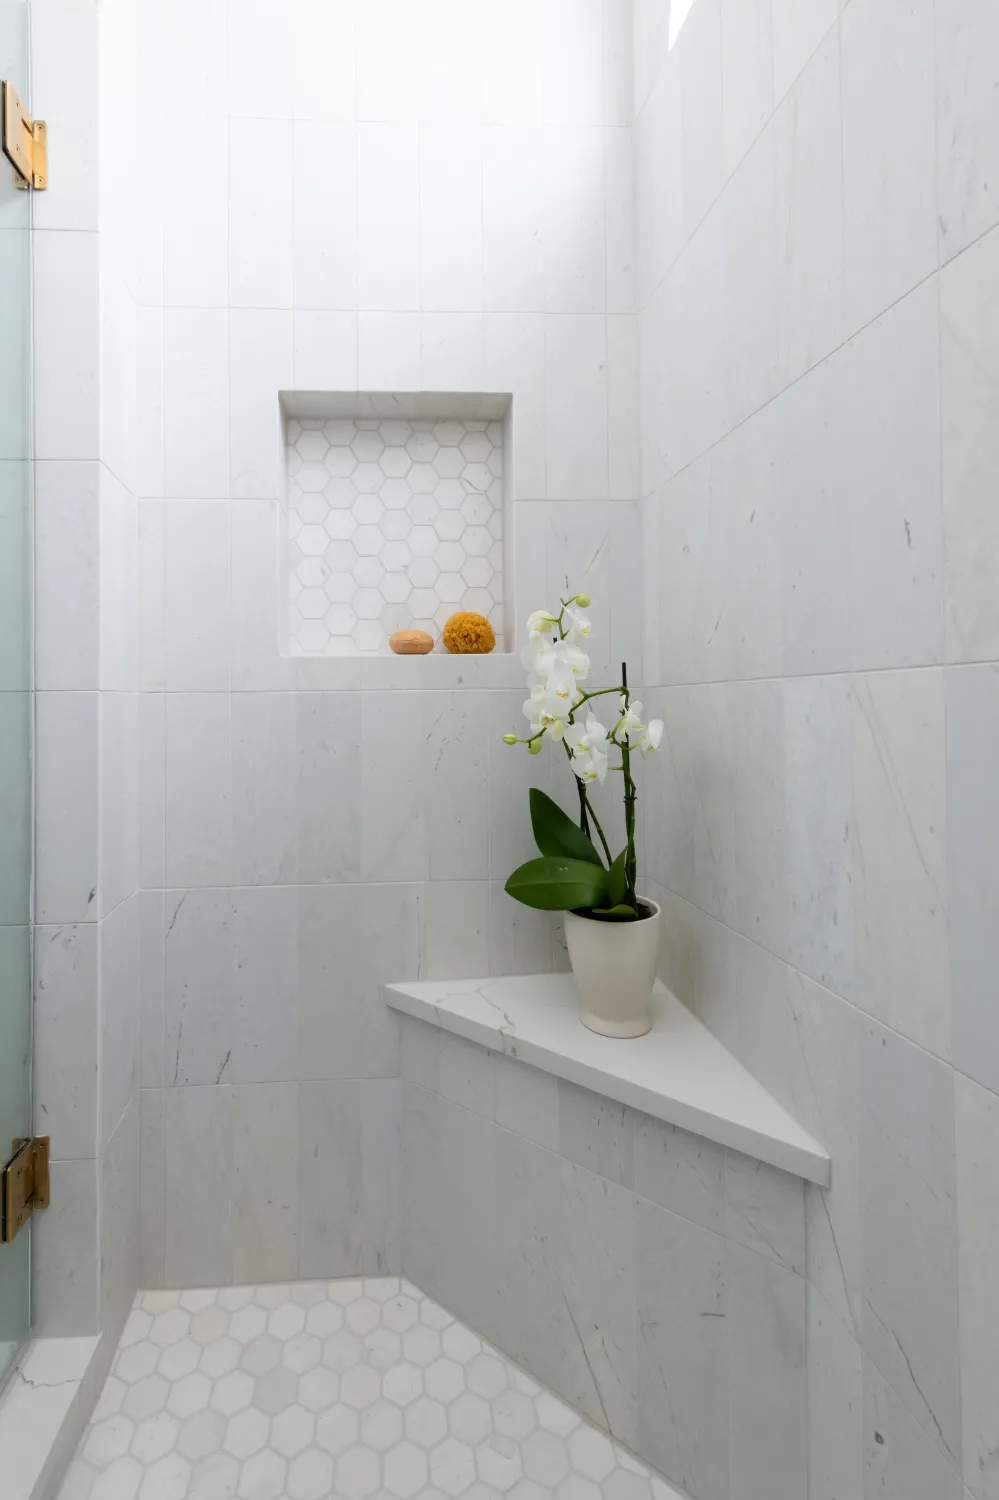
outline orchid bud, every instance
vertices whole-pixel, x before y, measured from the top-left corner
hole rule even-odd
[[[542,744],[540,736],[539,738],[533,740],[528,743],[528,750],[531,755],[536,755],[541,752]]]
[[[582,608],[590,607],[591,602],[590,596],[583,593],[580,593],[575,596],[574,602]]]
[[[517,743],[517,738],[516,734],[512,732],[508,732],[502,736],[503,742],[508,745],[513,745]]]

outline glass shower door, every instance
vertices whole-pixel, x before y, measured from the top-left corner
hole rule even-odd
[[[31,1046],[31,901],[32,793],[31,772],[32,681],[31,600],[31,435],[30,194],[15,189],[11,165],[0,155],[0,1164],[11,1154],[14,1140],[31,1134],[30,1080]],[[28,1330],[30,1301],[30,1224],[10,1243],[0,1243],[0,1383]],[[9,80],[30,109],[28,66],[28,5],[0,0],[0,78]]]

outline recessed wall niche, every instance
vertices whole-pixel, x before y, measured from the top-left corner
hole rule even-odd
[[[299,393],[281,395],[285,451],[285,490],[282,517],[283,651],[294,657],[386,654],[391,632],[411,626],[431,632],[440,651],[440,633],[448,617],[457,610],[474,610],[491,620],[500,652],[508,638],[504,582],[509,574],[509,395],[481,394]]]

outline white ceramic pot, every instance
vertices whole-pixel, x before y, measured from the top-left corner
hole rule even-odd
[[[651,1029],[653,1022],[651,1002],[657,972],[661,914],[659,904],[642,897],[641,904],[653,914],[635,922],[606,922],[569,912],[565,913],[565,930],[569,955],[582,1003],[581,1020],[589,1029],[606,1036],[625,1038],[641,1036]]]

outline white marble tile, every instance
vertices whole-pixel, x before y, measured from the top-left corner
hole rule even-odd
[[[135,1099],[138,1087],[140,930],[139,895],[135,893],[119,904],[99,925],[98,946],[99,1019],[97,1067],[100,1095],[98,1138],[99,1152],[105,1152],[127,1106]]]
[[[776,173],[777,241],[781,250],[779,272],[781,323],[781,367],[787,379],[793,380],[836,347],[843,337],[845,312],[843,233],[844,211],[842,163],[839,41],[835,35],[818,48],[774,116]],[[780,7],[786,13],[816,9],[813,2],[803,7],[789,0]],[[780,14],[774,14],[775,47],[781,26]],[[785,91],[775,79],[775,97],[781,98]],[[836,0],[819,0],[827,10]]]
[[[683,209],[688,238],[703,219],[721,190],[724,180],[723,74],[720,0],[699,0],[690,10],[676,46],[680,63],[682,132],[683,140]]]
[[[607,447],[606,328],[604,317],[579,313],[550,318],[546,328],[546,441],[547,495],[552,499],[605,499],[608,485]]]
[[[480,311],[483,305],[482,134],[477,127],[467,122],[463,124],[421,124],[419,135],[419,306],[427,310]]]
[[[91,692],[35,694],[35,783],[36,787],[35,870],[35,917],[44,924],[95,921],[97,913],[98,855],[98,694]]]
[[[321,309],[346,309],[356,306],[357,260],[357,225],[356,190],[357,168],[356,128],[353,122],[323,122],[312,118],[296,122],[294,133],[294,301],[296,308]],[[324,192],[316,193],[316,182],[324,183]],[[299,381],[300,388],[315,388],[309,382]]]
[[[164,879],[165,829],[165,772],[164,759],[165,695],[157,693],[140,693],[138,697],[139,735],[138,758],[139,882],[144,889],[162,887]]]
[[[629,1188],[634,1187],[634,1137],[636,1114],[623,1105],[561,1079],[558,1084],[559,1150],[563,1157],[592,1173]]]
[[[846,318],[851,333],[876,317],[937,267],[934,60],[934,7],[926,0],[862,0],[845,8],[841,25]]]
[[[275,1081],[296,1077],[297,1045],[296,1029],[298,929],[297,891],[286,886],[239,889],[231,895],[231,919],[233,975],[231,1031],[227,1043],[227,1058],[221,1065],[216,1080],[237,1083]]]
[[[961,1363],[962,1472],[976,1500],[994,1500],[999,1493],[999,1368],[997,1331],[999,1300],[991,1270],[992,1249],[999,1233],[999,1097],[958,1074],[955,1078],[956,1127],[958,1276],[961,1313],[960,1347]]]
[[[34,494],[35,679],[37,688],[58,690],[95,688],[98,684],[98,469],[95,463],[37,462],[34,471]]]
[[[34,931],[33,1077],[33,1104],[36,1133],[50,1136],[52,1157],[58,1160],[92,1157],[96,1153],[97,1111],[97,927],[94,923],[66,926],[37,926]]]
[[[808,1494],[816,1500],[837,1500],[840,1495],[863,1495],[864,1423],[862,1356],[858,1344],[811,1284],[806,1289],[808,1422]]]
[[[293,329],[294,387],[301,390],[355,390],[358,386],[358,351],[357,316],[354,312],[332,311],[312,311],[297,309],[294,315]]]
[[[927,282],[860,335],[835,360],[837,393],[842,392],[844,428],[830,435],[844,446],[843,489],[849,532],[849,665],[855,668],[923,665],[943,661],[943,543],[940,493],[939,344],[937,289]]]
[[[443,1098],[490,1119],[495,1118],[495,1057],[493,1053],[459,1037],[442,1033],[439,1040],[438,1053],[438,1090]]]
[[[494,1071],[496,1100],[495,1115],[497,1123],[554,1153],[559,1148],[559,1089],[557,1080],[538,1070],[497,1054],[494,1058]]]
[[[860,1083],[864,1104],[860,1143],[860,1175],[863,1284],[863,1349],[890,1381],[933,1444],[956,1460],[960,1450],[958,1292],[955,1200],[954,1085],[951,1070],[893,1033],[872,1024],[860,1041]]]
[[[793,679],[785,683],[785,745],[788,857],[788,958],[810,977],[842,993],[854,971],[854,896],[848,834],[852,824],[851,743],[851,715],[847,679],[836,675]]]
[[[772,10],[774,91],[775,101],[781,100],[798,77],[838,17],[841,7],[840,0],[773,0]]]
[[[770,5],[754,0],[748,4],[735,0],[722,0],[721,15],[724,157],[726,175],[731,174],[771,115],[774,101],[773,57],[773,28]]]
[[[376,117],[380,123],[364,123],[358,127],[358,308],[383,311],[415,309],[419,304],[419,148],[417,127],[410,124],[381,123],[399,117],[389,114]]]
[[[730,1492],[728,1412],[729,1359],[724,1239],[656,1205],[639,1201],[637,1223],[638,1447],[660,1470],[705,1500],[725,1500]]]
[[[296,1276],[298,1264],[297,1228],[298,1222],[298,1086],[293,1082],[240,1085],[232,1089],[233,1172],[232,1183],[233,1274],[237,1284],[256,1280],[279,1281]]]
[[[805,1274],[805,1225],[803,1187],[800,1180],[765,1164],[730,1150],[726,1154],[725,1181],[725,1236],[791,1270]]]
[[[947,651],[949,661],[988,660],[999,654],[999,609],[990,582],[995,557],[999,554],[999,526],[993,501],[992,479],[999,456],[999,356],[999,233],[993,232],[945,268],[940,279],[943,498],[946,544]]]
[[[164,596],[165,686],[168,692],[222,691],[229,686],[229,507],[226,502],[167,501],[164,507]]]
[[[99,701],[100,762],[100,860],[97,910],[102,917],[137,890],[139,882],[139,744],[138,701],[135,693],[101,692]]]
[[[139,1109],[137,1097],[133,1095],[106,1147],[100,1162],[100,1312],[102,1329],[120,1326],[134,1298],[139,1281]]]
[[[38,1215],[32,1227],[32,1265],[33,1329],[41,1337],[91,1334],[99,1330],[100,1255],[98,1241],[99,1194],[97,1162],[94,1158],[76,1161],[53,1161],[50,1166],[52,1199],[46,1213]]]
[[[523,1135],[500,1129],[495,1136],[495,1277],[504,1294],[494,1313],[496,1336],[505,1351],[536,1377],[558,1387],[561,1381],[567,1329],[562,1291],[559,1240],[560,1167],[558,1156],[525,1139]],[[542,1483],[548,1476],[543,1472],[533,1476]]]
[[[294,385],[294,322],[291,310],[234,308],[230,313],[230,492],[234,499],[271,498],[282,493],[284,457],[278,391]]]
[[[334,120],[353,120],[355,112],[355,8],[353,0],[297,0],[298,23],[294,29],[294,111],[296,118],[309,121]]]
[[[233,1039],[233,899],[229,891],[193,889],[168,891],[164,901],[164,1082],[167,1088],[219,1082]]]
[[[731,1406],[731,1444],[732,1500],[790,1500],[805,1493],[807,1483],[805,1351],[805,1284],[801,1277],[731,1242],[726,1245],[727,1317],[729,1348],[729,1391]],[[770,1370],[770,1380],[760,1380],[761,1369]]]
[[[164,1089],[142,1088],[139,1095],[140,1131],[139,1268],[141,1285],[146,1288],[161,1288],[165,1286],[165,1174]]]
[[[420,315],[416,312],[404,311],[383,312],[362,310],[357,316],[357,387],[362,390],[390,390],[411,391],[421,389]]]
[[[726,284],[729,307],[727,370],[729,426],[735,428],[774,397],[782,385],[782,307],[780,302],[781,248],[777,233],[775,130],[767,129],[751,147],[726,187],[723,203],[726,250]]]
[[[418,695],[368,692],[362,700],[361,844],[362,848],[362,876],[367,880],[418,880],[426,877],[428,864],[427,811],[428,764],[426,750],[423,708]]]
[[[725,1232],[725,1151],[716,1145],[649,1116],[638,1116],[635,1123],[634,1146],[634,1188],[639,1195],[718,1234]]]
[[[381,999],[380,985],[396,974],[420,971],[421,888],[415,885],[393,884],[352,887],[302,887],[299,891],[298,1016],[298,1078],[348,1078],[392,1076],[398,1071],[398,1043],[394,1023]]]
[[[233,1176],[233,1153],[232,1088],[224,1084],[206,1087],[169,1087],[163,1092],[164,1190],[164,1284],[170,1288],[228,1284],[231,1278],[232,1256],[231,1187]]]
[[[59,135],[58,162],[53,155],[55,178],[32,206],[35,229],[90,230],[98,229],[98,101],[91,84],[98,74],[98,19],[93,8],[71,3],[50,3],[39,7],[39,14],[33,18],[31,54],[33,100],[46,99],[46,122],[53,140]]]
[[[543,241],[545,257],[545,311],[554,314],[582,316],[603,313],[606,309],[606,256],[604,180],[604,130],[594,127],[547,126],[541,137],[544,177]]]
[[[939,170],[938,191],[941,257],[948,260],[999,221],[999,199],[996,188],[996,140],[999,135],[999,116],[996,112],[996,60],[999,55],[999,34],[995,9],[981,0],[944,0],[936,6],[936,96]]]
[[[565,1312],[565,1343],[563,1389],[580,1410],[633,1446],[637,1438],[637,1411],[638,1333],[635,1315],[637,1300],[636,1267],[637,1199],[620,1186],[564,1159],[561,1166],[560,1221],[561,1275]]]
[[[98,457],[98,315],[97,238],[93,233],[73,230],[39,231],[33,235],[34,319],[34,438],[36,459],[85,460]]]
[[[580,4],[567,0],[547,0],[543,7],[544,115],[546,123],[561,125],[597,125],[603,123],[603,26],[602,7],[598,0],[585,0]]]
[[[488,702],[486,693],[464,691],[451,693],[438,692],[421,694],[424,723],[423,742],[427,765],[425,800],[428,871],[431,881],[483,880],[488,874],[488,801],[482,794],[490,748]]]
[[[960,1500],[962,1488],[959,1475],[915,1421],[897,1394],[872,1362],[865,1358],[863,1372],[864,1416],[864,1495],[892,1500]]]
[[[795,1114],[825,1142],[836,1165],[828,1189],[805,1188],[807,1276],[843,1325],[859,1336],[861,1300],[861,1261],[859,1179],[859,1094],[857,1045],[864,1018],[849,1004],[791,968],[787,972],[787,989],[796,1053],[787,1071],[792,1075],[793,1098],[787,1101]]]
[[[999,1088],[999,1032],[988,979],[995,940],[992,845],[997,812],[989,766],[989,747],[999,729],[999,675],[995,667],[982,665],[951,670],[947,683],[948,876],[950,895],[950,967],[952,991],[953,1054],[956,1066],[994,1091]]]
[[[232,118],[229,131],[229,299],[231,307],[256,308],[291,307],[293,303],[293,176],[287,167],[293,156],[293,126],[290,119]],[[262,173],[271,184],[267,215],[260,215],[259,189]]]
[[[424,971],[427,977],[446,979],[487,973],[489,969],[489,883],[483,880],[444,881],[434,880],[426,885],[424,903]]]
[[[850,690],[853,774],[852,869],[855,974],[846,994],[864,1009],[940,1056],[950,1054],[945,808],[945,712],[943,672],[930,669],[919,672],[880,672],[854,678]]]
[[[299,1275],[312,1276],[397,1272],[401,1250],[399,1169],[401,1105],[401,1085],[397,1079],[309,1082],[299,1084],[298,1204]]]
[[[224,309],[165,309],[163,319],[163,410],[164,484],[167,495],[173,498],[219,498],[228,496],[229,476],[228,428],[228,318]]]
[[[232,867],[232,834],[230,700],[227,693],[207,692],[195,694],[171,693],[165,699],[165,883],[176,888],[191,885],[210,886],[228,883]]]

